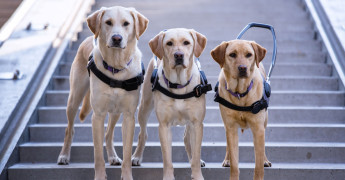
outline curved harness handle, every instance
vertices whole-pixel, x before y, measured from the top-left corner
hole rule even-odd
[[[273,38],[273,51],[272,60],[269,71],[267,77],[266,81],[269,83],[270,83],[270,80],[269,80],[273,69],[275,65],[277,50],[275,30],[274,30],[273,26],[266,24],[251,22],[253,23],[250,23],[241,31],[237,37],[237,39],[241,39],[241,38],[246,31],[251,28],[254,27],[264,28],[270,30],[272,34]]]

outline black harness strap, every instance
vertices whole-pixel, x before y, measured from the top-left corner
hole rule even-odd
[[[142,68],[142,72],[138,75],[137,76],[127,80],[121,81],[114,79],[110,78],[99,70],[96,65],[93,58],[93,57],[92,53],[89,58],[89,61],[87,67],[90,76],[90,71],[92,71],[98,79],[99,79],[106,84],[113,88],[119,88],[123,89],[127,91],[130,91],[138,89],[139,86],[143,83],[145,71],[144,67],[143,62],[141,64]]]
[[[169,97],[176,99],[187,99],[193,97],[199,97],[203,94],[206,94],[207,92],[212,90],[212,88],[211,84],[207,84],[207,79],[204,72],[200,70],[200,84],[194,87],[193,91],[186,94],[176,94],[169,91],[161,86],[158,81],[159,80],[158,75],[158,69],[154,69],[152,73],[151,79],[152,87],[152,91],[157,90]]]
[[[201,96],[202,94],[206,94],[207,92],[212,90],[212,86],[209,84],[204,85],[200,84],[194,87],[193,91],[186,94],[177,94],[173,93],[162,87],[159,83],[160,82],[156,82],[152,89],[153,91],[156,90],[157,90],[169,97],[176,99],[185,99],[193,97],[197,97],[197,98]]]
[[[214,101],[219,103],[228,108],[231,109],[238,111],[244,111],[251,112],[254,114],[256,114],[262,110],[267,108],[269,104],[267,94],[265,90],[264,88],[264,90],[262,98],[258,101],[254,102],[251,106],[238,106],[229,102],[223,98],[219,96],[218,90],[219,82],[216,83],[215,89],[216,95],[215,93]],[[265,84],[266,82],[264,80],[264,87],[265,89]]]

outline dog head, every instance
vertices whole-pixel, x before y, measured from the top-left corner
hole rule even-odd
[[[199,33],[192,29],[177,28],[175,29],[170,29],[166,31],[161,32],[152,39],[150,40],[149,45],[152,51],[159,59],[163,59],[165,65],[168,65],[170,69],[181,68],[186,68],[190,66],[193,62],[193,56],[199,57],[204,49],[206,45],[207,40],[205,36]]]
[[[266,49],[261,46],[254,41],[238,40],[231,40],[233,41],[223,42],[211,51],[211,55],[213,58],[220,66],[224,71],[226,73],[235,79],[244,78],[251,78],[254,70],[255,66],[259,67],[260,62],[264,59],[266,53]]]
[[[147,27],[148,23],[148,19],[133,8],[126,8],[118,6],[113,6],[115,7],[105,8],[103,7],[89,16],[88,15],[87,22],[90,29],[94,33],[95,38],[99,38],[106,43],[107,48],[118,48],[125,49],[129,41],[138,40],[141,35],[143,34]]]

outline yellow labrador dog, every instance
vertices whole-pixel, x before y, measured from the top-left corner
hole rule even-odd
[[[161,32],[149,41],[149,46],[154,54],[158,59],[152,58],[148,67],[148,72],[145,78],[142,93],[138,114],[138,120],[140,124],[140,132],[138,145],[132,159],[133,165],[140,165],[147,137],[146,127],[149,115],[154,107],[159,123],[159,133],[164,166],[163,175],[163,180],[170,180],[174,179],[174,172],[172,162],[172,150],[171,145],[172,141],[171,126],[178,125],[186,125],[184,141],[188,157],[191,164],[192,172],[192,179],[203,179],[201,170],[201,166],[204,166],[204,162],[200,160],[201,146],[203,134],[203,121],[206,109],[205,104],[205,92],[198,94],[199,98],[192,95],[197,85],[200,85],[201,77],[198,67],[194,60],[194,56],[199,58],[206,45],[207,40],[205,36],[191,29],[176,28]],[[150,76],[154,70],[154,66],[156,66],[157,74],[154,84],[155,87],[160,86],[152,91],[150,80]],[[191,96],[187,98],[181,97],[187,94]],[[202,86],[205,90],[207,86]]]
[[[109,8],[102,8],[90,15],[87,19],[88,26],[93,33],[95,37],[88,37],[80,46],[71,68],[70,77],[70,92],[68,100],[67,109],[68,126],[66,129],[64,144],[58,159],[58,164],[69,164],[71,145],[74,132],[74,119],[81,101],[84,97],[82,108],[80,114],[80,119],[82,122],[93,108],[92,121],[92,127],[94,147],[95,175],[95,179],[100,180],[106,179],[105,164],[103,153],[104,125],[104,120],[107,114],[109,115],[108,127],[106,133],[106,148],[108,155],[108,159],[111,165],[118,165],[122,163],[122,179],[128,180],[132,179],[131,161],[131,157],[135,120],[134,116],[139,100],[139,91],[143,78],[141,60],[142,55],[137,46],[137,41],[147,28],[148,23],[148,19],[134,9],[116,6]],[[122,133],[123,141],[123,163],[116,153],[113,144],[113,133],[114,127],[119,118],[121,113],[123,113]]]
[[[234,180],[239,179],[239,172],[238,163],[239,159],[238,140],[238,128],[244,129],[248,128],[252,129],[255,153],[255,167],[254,180],[262,180],[264,177],[264,166],[271,166],[271,164],[267,159],[265,153],[265,129],[267,125],[268,117],[268,98],[264,86],[266,76],[264,68],[261,62],[264,58],[267,50],[253,41],[237,40],[227,42],[223,42],[210,52],[213,58],[220,65],[221,69],[218,81],[220,86],[216,89],[216,101],[220,103],[219,107],[226,131],[227,143],[227,149],[224,161],[222,166],[230,166],[231,171],[231,175],[230,179]]]

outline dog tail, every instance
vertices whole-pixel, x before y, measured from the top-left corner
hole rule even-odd
[[[91,111],[90,98],[90,90],[88,90],[88,92],[86,94],[83,99],[83,103],[80,111],[79,118],[81,122],[85,122],[84,121],[86,117],[90,112]]]

